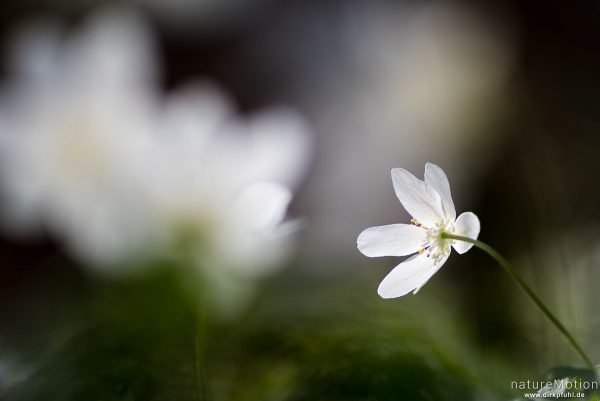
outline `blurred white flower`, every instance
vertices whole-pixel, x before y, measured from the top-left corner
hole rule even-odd
[[[309,144],[306,124],[300,116],[289,110],[273,110],[245,119],[234,116],[229,102],[215,87],[197,85],[175,94],[167,104],[162,132],[158,170],[154,178],[153,215],[157,217],[161,226],[172,227],[163,231],[167,243],[177,243],[184,234],[188,240],[197,236],[204,244],[191,250],[205,263],[216,260],[230,267],[254,274],[271,267],[286,254],[288,244],[284,242],[274,243],[285,236],[296,223],[284,221],[288,204],[292,198],[292,189],[296,187],[305,172],[309,156]]]
[[[283,220],[292,194],[307,166],[309,146],[306,124],[302,118],[289,110],[271,110],[249,118],[238,118],[226,96],[209,84],[190,86],[163,100],[154,81],[155,69],[151,37],[139,16],[121,12],[98,14],[75,36],[61,43],[55,28],[27,32],[15,48],[15,72],[3,89],[0,106],[0,146],[3,194],[7,201],[4,212],[16,227],[45,228],[66,241],[70,249],[85,262],[104,272],[120,273],[140,264],[127,262],[157,256],[185,254],[195,264],[222,272],[236,270],[249,278],[280,262],[288,243],[282,240],[294,225]]]
[[[398,168],[392,170],[392,179],[395,192],[402,205],[413,218],[410,224],[396,224],[369,228],[361,232],[357,240],[358,249],[368,257],[415,255],[405,260],[393,269],[380,284],[378,290],[379,295],[384,298],[393,298],[402,296],[412,291],[417,292],[439,269],[446,261],[450,254],[452,246],[459,254],[467,252],[473,244],[443,238],[441,234],[445,232],[477,239],[480,229],[480,222],[473,212],[464,212],[457,218],[451,195],[449,183],[445,173],[440,167],[431,163],[426,163],[424,181],[420,180],[406,170]]]
[[[146,219],[137,204],[143,191],[140,187],[147,168],[146,156],[151,145],[157,96],[152,85],[154,73],[150,37],[139,16],[117,12],[106,12],[91,19],[78,34],[62,42],[58,27],[48,24],[41,24],[23,32],[15,41],[11,68],[13,73],[2,92],[2,122],[0,126],[2,167],[2,180],[6,205],[5,215],[17,229],[44,227],[58,234],[81,257],[92,263],[105,263],[142,249],[147,231]]]
[[[211,299],[218,300],[219,311],[223,314],[235,313],[252,290],[252,282],[280,265],[291,249],[290,234],[299,226],[296,220],[285,221],[286,212],[294,191],[306,170],[310,146],[306,124],[302,118],[292,111],[279,109],[268,111],[243,119],[233,113],[230,103],[222,93],[208,85],[194,85],[171,96],[166,105],[159,136],[152,181],[152,194],[145,204],[150,208],[148,213],[157,228],[159,248],[175,252],[171,256],[176,259],[184,258],[201,268],[197,270],[210,284]]]

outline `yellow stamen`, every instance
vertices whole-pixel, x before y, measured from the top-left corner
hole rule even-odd
[[[419,254],[423,254],[425,250],[424,246],[423,248],[422,246],[418,251]]]

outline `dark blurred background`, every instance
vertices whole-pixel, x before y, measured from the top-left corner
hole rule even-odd
[[[367,259],[356,250],[356,237],[363,228],[410,220],[394,196],[388,170],[401,166],[421,177],[426,160],[440,164],[449,176],[457,211],[473,210],[483,223],[480,238],[506,255],[572,330],[597,362],[600,322],[596,300],[600,251],[599,126],[600,6],[592,1],[508,1],[504,2],[227,0],[181,1],[138,0],[130,4],[146,12],[156,30],[166,91],[199,77],[214,81],[227,90],[244,113],[282,102],[303,112],[313,126],[315,138],[314,163],[292,206],[292,214],[306,219],[297,251],[288,267],[263,283],[257,296],[235,321],[209,323],[200,352],[189,324],[192,306],[175,295],[168,278],[154,277],[117,283],[94,280],[72,261],[53,237],[19,238],[4,235],[0,242],[0,351],[0,396],[8,400],[210,399],[221,400],[508,400],[520,394],[510,389],[510,381],[539,377],[551,366],[580,363],[561,337],[492,260],[477,250],[451,260],[420,293],[395,300],[380,300],[375,291],[378,281],[399,261]],[[6,46],[14,29],[40,16],[57,16],[73,26],[103,1],[44,1],[2,0],[0,7],[0,42]],[[198,353],[202,352],[201,386],[196,386]]]

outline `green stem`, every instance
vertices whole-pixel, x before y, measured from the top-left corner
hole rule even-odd
[[[495,259],[508,274],[520,287],[546,316],[566,338],[576,351],[590,368],[594,367],[590,359],[577,342],[573,336],[554,314],[548,308],[520,275],[505,258],[494,249],[481,241],[462,236],[449,233],[442,233],[442,237],[466,242],[470,243],[482,250]]]

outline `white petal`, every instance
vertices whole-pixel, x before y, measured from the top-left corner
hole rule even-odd
[[[385,226],[372,227],[365,230],[360,234],[357,240],[358,249],[366,256],[370,257],[391,256],[403,256],[416,253],[426,240],[427,235],[425,230],[417,226],[405,224],[394,224]]]
[[[478,218],[474,213],[470,212],[464,212],[457,218],[454,224],[454,234],[465,236],[473,239],[477,239],[480,231],[480,222]],[[461,255],[466,252],[474,245],[463,241],[457,241],[455,240],[452,245],[456,251]]]
[[[405,295],[419,287],[429,276],[434,264],[433,259],[429,258],[424,254],[417,254],[407,259],[394,268],[383,280],[378,287],[378,294],[383,298],[395,298]]]
[[[392,180],[396,194],[406,211],[416,219],[427,227],[433,227],[443,219],[444,215],[440,195],[423,181],[418,179],[406,170],[399,168],[391,170]]]
[[[413,294],[416,294],[429,280],[443,265],[447,260],[450,255],[450,251],[448,251],[443,257],[436,262],[435,263],[433,267],[427,274],[424,279],[422,283],[420,283],[418,287],[414,290]]]
[[[234,210],[241,222],[248,228],[259,231],[268,230],[275,227],[283,221],[289,204],[292,198],[292,194],[290,190],[283,186],[275,183],[267,182],[260,182],[251,185],[244,189],[236,201],[234,206]]]
[[[219,129],[233,113],[231,102],[221,90],[209,82],[196,82],[170,95],[166,102],[163,120],[165,132],[169,134],[164,136],[165,140],[175,142],[174,137],[185,142],[184,146],[194,154],[194,158],[198,159],[201,152],[207,147],[206,142],[212,139],[211,135],[217,134]]]
[[[448,179],[444,171],[438,166],[428,162],[425,167],[425,171],[424,178],[426,183],[431,187],[440,195],[445,215],[448,220],[453,221],[456,219],[456,213],[452,198]]]
[[[126,89],[153,82],[156,75],[155,66],[156,55],[153,37],[151,30],[143,16],[134,10],[116,7],[104,9],[92,15],[80,35],[71,39],[65,55],[67,61],[65,74],[70,74],[69,79],[78,80],[83,83],[90,80],[86,85],[93,85],[96,90],[107,88],[117,88],[121,86]]]
[[[249,121],[248,128],[250,132],[250,142],[244,150],[251,159],[247,168],[252,170],[260,179],[278,182],[294,189],[302,179],[309,166],[312,143],[309,124],[302,116],[291,110],[283,108],[274,108],[256,115]]]
[[[235,118],[230,121],[213,141],[214,154],[215,160],[211,163],[222,167],[218,170],[234,181],[243,182],[267,181],[280,183],[291,189],[295,188],[304,176],[310,160],[311,139],[307,125],[302,117],[290,111],[279,109],[273,109],[259,114],[248,120],[239,118]]]

